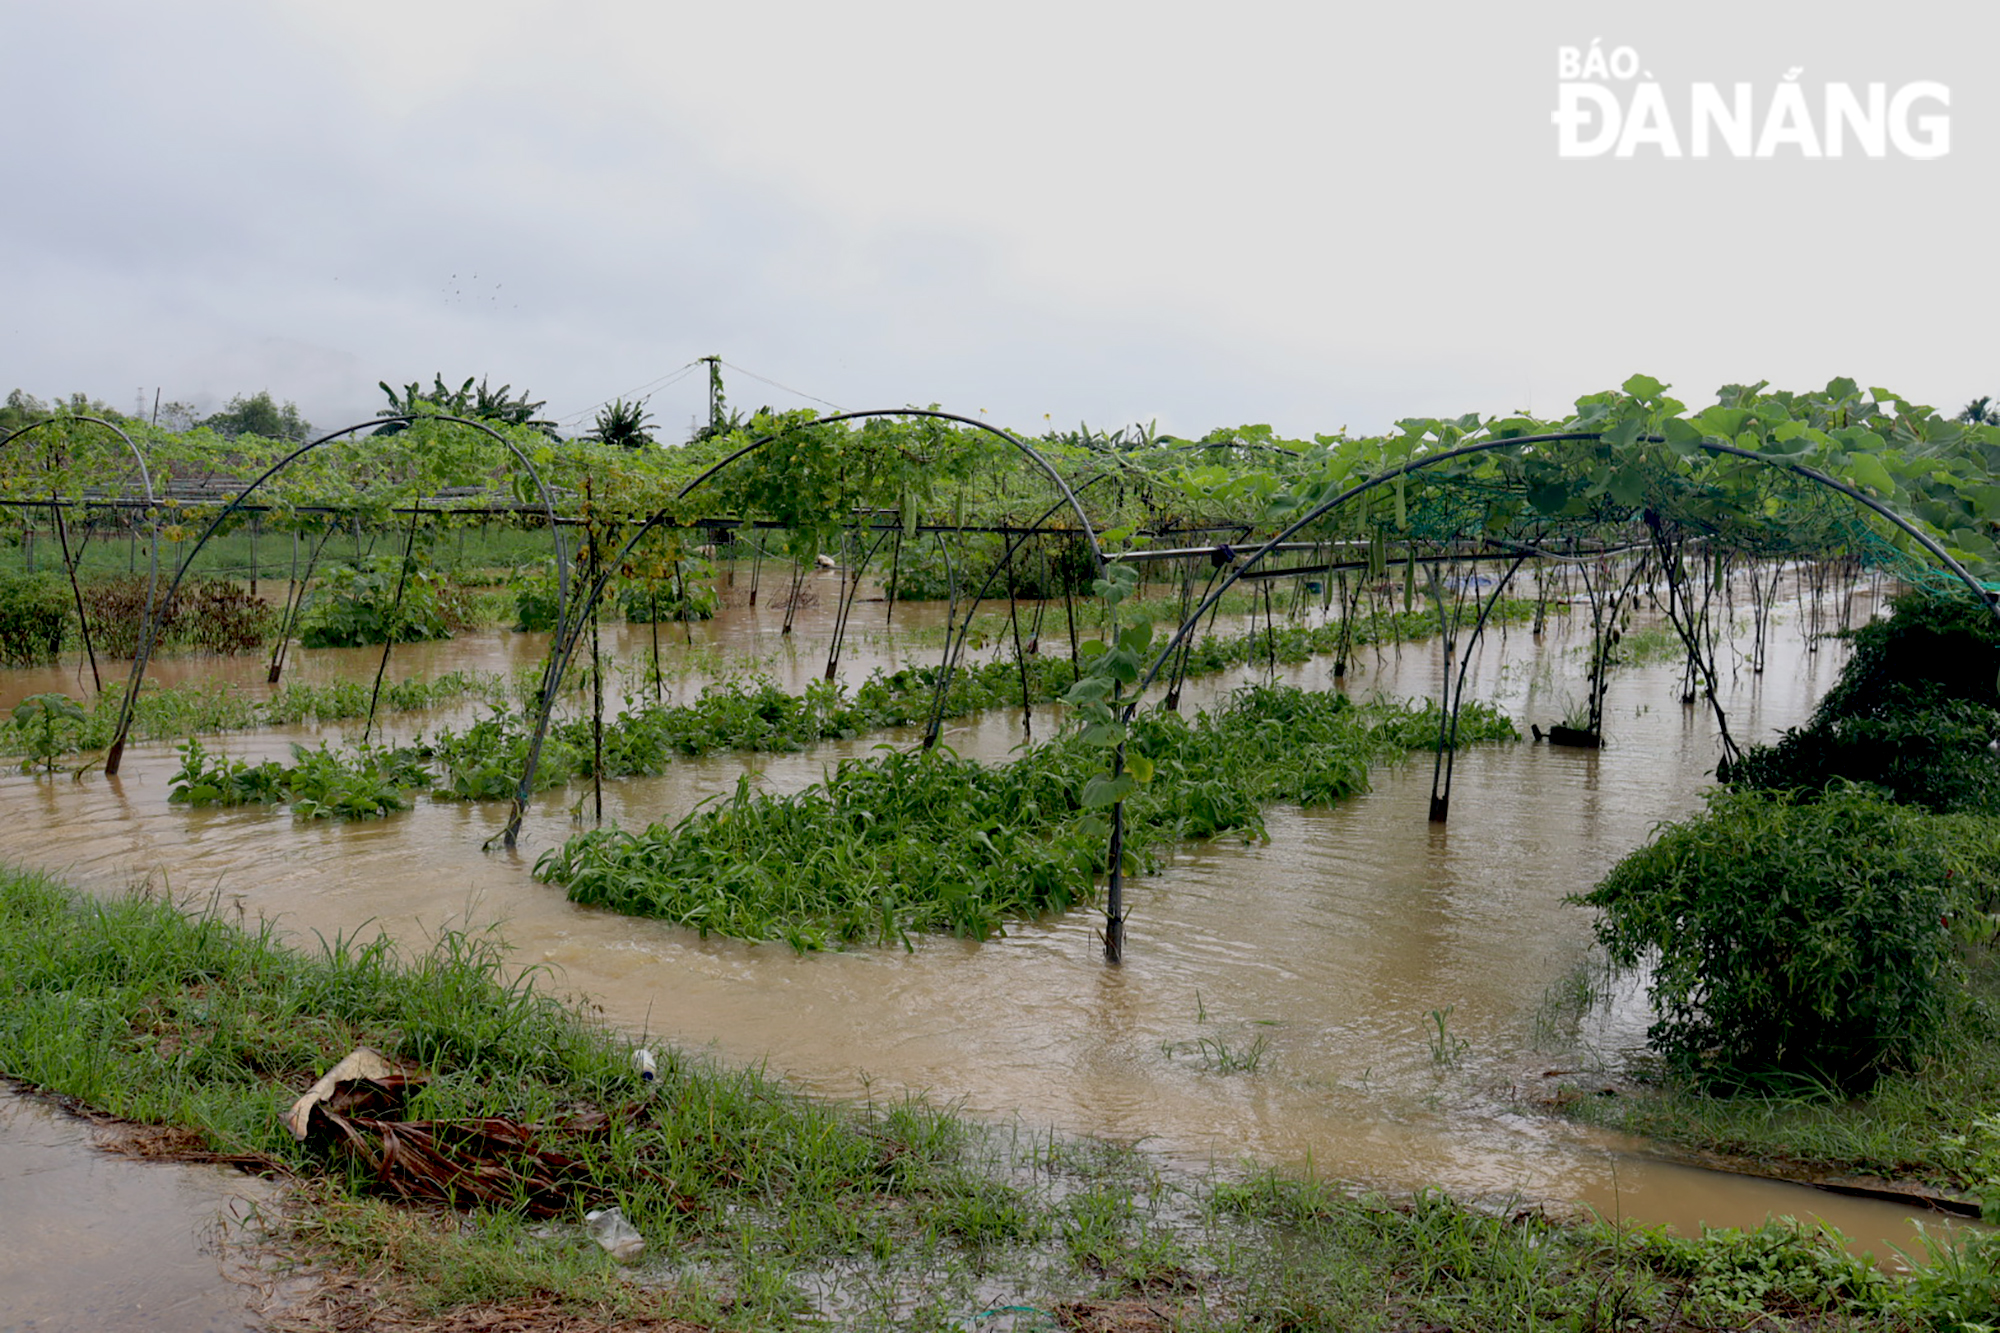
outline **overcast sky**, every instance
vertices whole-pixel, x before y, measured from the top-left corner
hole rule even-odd
[[[1701,404],[1724,382],[1761,379],[1804,389],[1845,374],[1951,410],[2000,387],[1995,286],[2000,8],[1982,3],[1754,5],[1205,3],[653,3],[379,0],[14,0],[0,8],[0,129],[11,188],[0,222],[6,278],[4,383],[46,397],[81,390],[126,411],[155,392],[207,406],[265,387],[327,429],[375,413],[378,382],[481,375],[527,389],[580,431],[599,402],[648,390],[704,354],[721,355],[733,407],[936,404],[1022,429],[1153,420],[1175,433],[1264,421],[1287,433],[1382,429],[1399,416],[1561,409],[1642,370]],[[1558,155],[1559,47],[1629,49],[1641,74],[1597,80],[1629,109],[1637,82],[1654,81],[1684,142],[1694,83],[1749,84],[1759,125],[1789,73],[1824,138],[1824,85],[1947,88],[1911,113],[1949,116],[1949,153],[1807,156],[1782,134],[1770,156]],[[648,406],[672,437],[705,409],[705,380],[692,373],[655,391]]]

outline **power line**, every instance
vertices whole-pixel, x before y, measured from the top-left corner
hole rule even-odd
[[[720,363],[732,370],[796,396],[830,407],[837,411],[843,410],[841,406],[819,397],[796,390],[729,362],[724,361]]]
[[[702,362],[698,360],[689,363],[674,371],[618,395],[613,399],[606,399],[579,412],[561,419],[563,424],[575,424],[593,415],[601,408],[613,401],[634,398],[643,393],[645,397],[638,400],[642,403],[657,393],[683,378]]]
[[[700,362],[691,362],[675,371],[616,396],[616,401],[635,397],[643,393],[645,397],[638,400],[644,402],[656,393],[685,377]],[[594,413],[615,399],[606,399],[562,420],[566,424],[575,424]]]
[[[697,358],[678,369],[616,396],[617,401],[636,398],[642,404],[655,394],[685,378],[698,367],[707,363],[710,358]],[[731,370],[795,396],[841,411],[840,405],[790,387],[729,362],[723,361],[719,357],[714,359]],[[562,425],[575,425],[592,416],[615,399],[605,399],[583,410],[560,419]]]

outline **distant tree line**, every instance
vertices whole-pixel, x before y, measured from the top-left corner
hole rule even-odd
[[[205,427],[228,439],[247,434],[270,439],[303,441],[311,437],[312,427],[293,402],[278,403],[267,389],[254,394],[233,396],[221,411],[204,416],[187,403],[177,401],[161,405],[152,420],[174,431]],[[0,407],[0,430],[10,434],[58,412],[98,417],[116,423],[148,420],[118,411],[80,392],[48,403],[16,387]]]
[[[278,402],[268,390],[232,397],[220,411],[204,415],[187,402],[175,401],[159,404],[149,418],[119,412],[79,392],[49,403],[16,387],[0,407],[0,435],[6,435],[59,412],[95,416],[117,423],[144,420],[172,431],[206,428],[228,439],[249,434],[268,439],[304,442],[314,434],[313,427],[292,401]],[[493,388],[486,377],[468,378],[453,388],[438,373],[428,388],[413,380],[397,390],[384,380],[379,385],[388,403],[376,413],[379,418],[400,418],[430,412],[538,428],[555,437],[556,423],[538,416],[546,400],[534,400],[525,390],[516,396],[510,383]],[[588,439],[610,445],[635,449],[655,446],[656,423],[643,404],[619,399],[598,408]],[[742,424],[733,413],[720,424],[698,432],[697,438]],[[406,428],[401,420],[389,420],[375,429],[376,434],[394,434]]]

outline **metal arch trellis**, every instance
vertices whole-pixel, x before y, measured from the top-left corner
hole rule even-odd
[[[393,422],[437,421],[474,427],[503,445],[533,480],[556,547],[558,634],[544,671],[541,705],[534,740],[507,826],[505,842],[513,847],[532,786],[536,760],[561,682],[581,639],[580,627],[608,584],[609,571],[593,580],[580,604],[573,595],[568,556],[552,493],[531,460],[518,446],[481,421],[443,414],[374,419],[331,432],[292,451],[249,483],[211,520],[177,568],[166,600],[171,601],[206,542],[269,480],[312,450],[369,428]],[[1356,499],[1397,480],[1465,457],[1550,443],[1602,440],[1600,431],[1568,431],[1483,440],[1414,458],[1362,480],[1315,504],[1248,553],[1231,560],[1161,648],[1122,711],[1122,721],[1131,721],[1147,690],[1200,623],[1239,580],[1268,573],[1259,567],[1302,530]],[[1691,446],[1710,456],[1740,458],[1794,476],[1863,508],[1902,534],[2000,619],[2000,590],[1980,583],[1940,543],[1878,499],[1811,466],[1732,445],[1702,441]],[[0,439],[1,447],[55,422],[74,420],[116,433],[136,461],[146,497],[149,550],[148,596],[142,635],[104,771],[116,774],[148,660],[158,637],[159,514],[157,492],[143,452],[114,422],[79,415],[44,419]],[[1077,517],[1077,532],[1089,545],[1094,567],[1102,573],[1107,556],[1074,488],[1043,454],[1014,435],[981,420],[935,409],[906,408],[851,412],[799,423],[800,427],[882,417],[930,418],[969,426],[1003,440],[1033,462],[1063,496],[1037,520],[1036,529],[1066,504]],[[1116,848],[1122,829],[1123,801],[1113,805],[1109,880],[1107,954],[1123,935],[1122,869]],[[706,469],[677,493],[684,498],[743,457],[785,436],[786,430],[764,435]],[[626,544],[620,558],[671,517],[664,512],[651,515]],[[1875,538],[1857,544],[1878,559],[1889,549],[1876,530],[1863,523],[1858,527]],[[1114,775],[1123,769],[1123,745],[1114,750]]]
[[[115,733],[114,745],[107,754],[106,775],[116,775],[124,741],[133,721],[137,696],[143,680],[146,655],[157,629],[156,598],[159,567],[159,520],[157,496],[144,454],[126,433],[114,423],[94,416],[79,414],[65,417],[50,417],[31,423],[0,440],[0,448],[13,444],[24,436],[58,421],[80,421],[107,429],[117,435],[131,454],[138,469],[145,496],[145,521],[148,532],[149,553],[147,595],[141,627],[141,651],[133,662]],[[78,614],[81,619],[83,609],[79,603]]]
[[[928,749],[937,744],[954,661],[962,659],[977,608],[1007,567],[1007,563],[1028,537],[1042,531],[1042,527],[1065,502],[1059,501],[1040,514],[1033,523],[1010,537],[1003,558],[989,569],[986,578],[969,600],[967,614],[960,624],[955,644],[948,634],[940,677],[936,689],[932,715],[927,726],[923,745]],[[1099,471],[1073,488],[1078,493],[1118,476],[1116,471]],[[1098,569],[1101,573],[1107,558],[1098,550]],[[1023,697],[1024,707],[1029,705],[1024,687]]]
[[[1354,499],[1399,478],[1460,458],[1520,446],[1571,441],[1596,441],[1602,437],[1600,432],[1562,432],[1478,442],[1414,459],[1359,482],[1310,509],[1240,560],[1184,621],[1144,675],[1125,711],[1124,720],[1130,721],[1148,687],[1194,625],[1248,571],[1300,531]],[[2000,593],[1983,585],[1933,539],[1880,502],[1853,487],[1806,465],[1762,455],[1734,446],[1703,442],[1699,447],[1708,453],[1732,455],[1776,467],[1838,492],[1867,507],[1924,547],[2000,619]]]
[[[1119,718],[1129,725],[1148,689],[1197,624],[1241,578],[1300,531],[1358,497],[1404,477],[1459,459],[1500,450],[1540,444],[1602,440],[1603,432],[1575,431],[1516,436],[1462,445],[1405,462],[1358,482],[1316,505],[1232,565],[1170,637],[1141,678]],[[1875,498],[1808,465],[1760,454],[1737,446],[1704,441],[1695,446],[1708,454],[1733,456],[1777,468],[1834,491],[1869,509],[1912,539],[1937,560],[2000,622],[2000,591],[1982,584],[1937,542]],[[1125,921],[1121,858],[1124,800],[1113,803],[1109,838],[1105,943],[1107,961],[1121,960]],[[1122,741],[1113,751],[1113,778],[1123,773],[1124,747]],[[1662,436],[1646,436],[1648,443],[1665,443]]]
[[[614,572],[646,536],[676,518],[663,510],[645,519],[573,606],[563,600],[526,759],[500,842],[509,850],[516,846],[561,684],[583,639],[582,631],[592,608],[600,602]],[[735,462],[798,429],[879,418],[912,417],[952,422],[994,435],[1028,458],[1060,492],[1062,499],[1049,512],[1067,504],[1077,518],[1078,530],[1089,544],[1094,569],[1102,573],[1105,559],[1100,541],[1076,493],[1043,454],[1013,434],[984,421],[935,408],[865,409],[816,418],[786,429],[767,433],[718,461],[681,487],[675,499],[686,498]]]
[[[473,427],[502,444],[525,469],[537,488],[556,549],[559,608],[566,602],[568,594],[567,560],[552,494],[529,458],[513,443],[481,421],[441,414],[377,418],[344,427],[300,446],[272,465],[243,488],[207,525],[178,566],[162,605],[172,602],[198,553],[228,518],[244,509],[251,496],[265,483],[311,451],[356,432],[394,422],[438,421]],[[154,588],[149,586],[148,614],[120,722],[106,756],[105,774],[116,775],[133,718],[134,708],[143,679],[144,668],[157,639],[157,616],[152,614]],[[157,523],[155,519],[153,537],[157,569]]]

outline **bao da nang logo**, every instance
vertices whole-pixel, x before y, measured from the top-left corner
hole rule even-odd
[[[1595,38],[1588,47],[1558,46],[1557,108],[1551,113],[1560,157],[1767,158],[1907,157],[1913,159],[1938,159],[1950,152],[1949,87],[1935,81],[1914,81],[1891,88],[1884,83],[1806,82],[1803,67],[1793,67],[1770,84],[1695,82],[1671,88],[1655,80],[1632,46],[1605,47]]]

